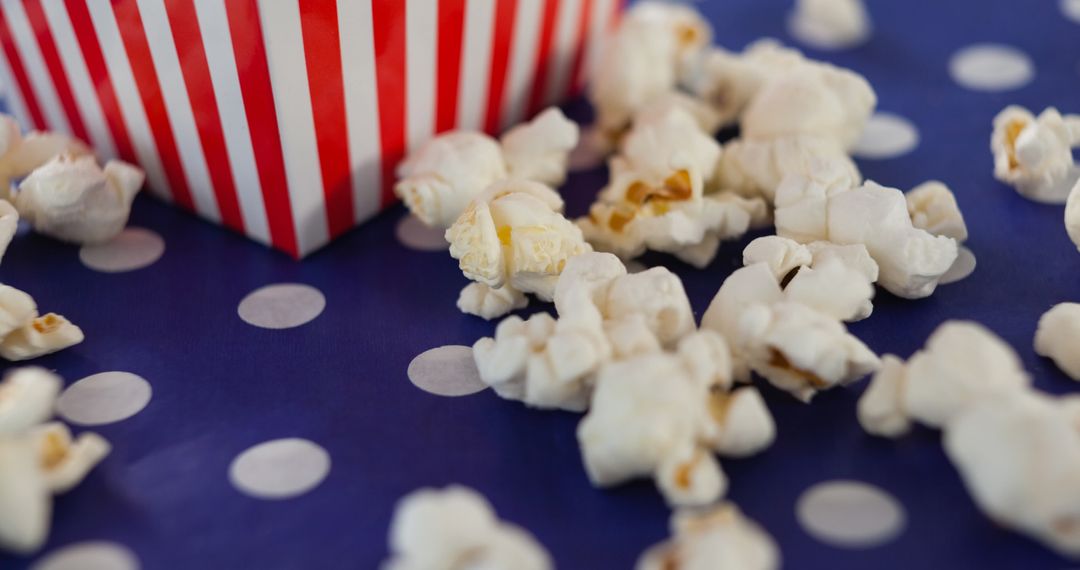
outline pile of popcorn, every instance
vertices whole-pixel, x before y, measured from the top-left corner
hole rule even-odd
[[[768,569],[780,566],[779,552],[768,534],[724,499],[728,482],[716,456],[744,457],[765,451],[776,438],[776,426],[763,395],[751,384],[755,375],[806,403],[818,392],[873,376],[857,407],[858,420],[873,436],[900,437],[916,422],[943,430],[946,451],[981,509],[997,522],[1031,535],[1068,556],[1080,555],[1080,400],[1036,393],[1014,350],[979,324],[954,320],[943,324],[909,360],[877,354],[847,330],[845,323],[870,318],[877,286],[904,300],[929,297],[956,262],[969,232],[956,198],[944,183],[930,180],[906,192],[865,179],[849,154],[876,105],[876,94],[864,78],[769,40],[756,41],[737,54],[711,45],[712,29],[690,6],[641,1],[628,11],[608,44],[588,91],[597,122],[583,133],[554,108],[496,140],[478,133],[448,132],[419,149],[400,166],[397,191],[415,216],[444,233],[468,283],[457,302],[461,311],[491,320],[527,306],[526,292],[554,304],[554,312],[505,318],[472,348],[480,378],[500,396],[532,407],[584,413],[576,431],[585,472],[597,488],[650,477],[673,510],[672,539],[641,554],[638,569]],[[421,490],[401,500],[392,527],[390,568],[550,568],[550,556],[520,528],[498,521],[484,499],[469,489]],[[1071,156],[1080,139],[1080,117],[1010,107],[994,120],[995,176],[1036,201],[1066,202],[1066,226],[1080,247],[1080,171]],[[771,224],[776,233],[751,241],[742,252],[743,266],[724,280],[698,325],[679,277],[663,266],[630,273],[625,263],[653,249],[700,268],[710,265],[724,242]],[[852,45],[870,33],[864,7],[859,0],[800,0],[790,18],[791,30],[819,45]],[[609,180],[583,219],[567,220],[556,187],[566,179],[568,155],[574,147],[608,155]],[[1080,380],[1080,304],[1062,303],[1041,318],[1034,349]],[[721,145],[714,137],[720,128],[738,125],[739,136]]]

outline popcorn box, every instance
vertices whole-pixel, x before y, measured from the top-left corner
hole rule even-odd
[[[149,191],[158,197],[299,258],[305,256],[393,203],[394,168],[405,153],[438,132],[454,128],[481,129],[493,134],[578,91],[598,55],[602,38],[617,20],[622,0],[216,0],[1,0],[0,5],[0,74],[7,83],[9,105],[26,129],[65,131],[90,143],[103,158],[120,157],[146,169]]]

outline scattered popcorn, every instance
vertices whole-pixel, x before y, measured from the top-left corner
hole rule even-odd
[[[669,504],[676,506],[700,506],[709,504],[724,494],[728,483],[713,453],[731,451],[734,455],[743,456],[758,452],[771,444],[775,436],[775,423],[756,390],[745,388],[730,394],[726,391],[731,385],[730,361],[722,336],[710,331],[700,331],[684,337],[675,353],[657,352],[607,364],[598,371],[590,409],[579,425],[578,436],[587,473],[595,486],[606,487],[639,477],[653,477]]]
[[[1,261],[17,230],[19,217],[16,209],[6,200],[0,199],[0,259]]]
[[[82,331],[63,317],[53,313],[38,317],[36,302],[27,294],[10,286],[0,284],[0,356],[10,361],[26,360],[52,353],[82,342],[84,338]]]
[[[35,367],[28,367],[14,370],[8,373],[0,383],[0,437],[20,433],[49,419],[53,414],[54,403],[62,387],[62,382],[60,378],[44,369]]]
[[[958,254],[957,241],[949,237],[936,236],[914,226],[903,193],[896,189],[884,187],[868,181],[861,188],[845,191],[833,191],[814,180],[791,177],[784,181],[777,193],[776,225],[778,235],[800,241],[827,241],[838,244],[863,244],[879,267],[879,283],[893,294],[905,298],[921,298],[932,294],[940,278],[952,265]]]
[[[511,177],[537,181],[555,187],[562,185],[566,178],[568,155],[578,144],[579,132],[577,124],[567,119],[557,107],[551,107],[537,115],[531,121],[512,128],[501,137],[500,143],[508,172]]]
[[[863,0],[797,0],[795,8],[790,17],[790,27],[792,34],[797,36],[800,40],[820,49],[837,49],[849,47],[859,44],[866,40],[870,34],[871,28]]]
[[[419,489],[398,501],[389,534],[391,557],[380,566],[384,570],[452,570],[481,569],[550,570],[553,566],[550,556],[531,534],[518,526],[499,520],[488,501],[474,490],[458,485],[453,485],[443,489]]]
[[[1073,402],[1052,398],[1030,391],[1007,398],[983,400],[958,415],[947,425],[944,436],[944,448],[979,508],[997,524],[1025,533],[1070,558],[1080,558],[1080,453],[1080,436]]]
[[[1059,369],[1075,380],[1080,380],[1080,330],[1080,303],[1059,303],[1041,316],[1034,341],[1034,347],[1037,354],[1052,359]]]
[[[1071,191],[1066,204],[1065,213],[1065,224],[1068,235],[1075,245],[1080,249],[1080,181],[1079,179]]]
[[[860,341],[849,333],[839,320],[797,302],[782,302],[771,305],[757,304],[746,308],[739,317],[739,337],[745,349],[744,356],[752,369],[775,386],[788,392],[804,402],[809,402],[818,391],[839,385],[849,384],[877,370],[881,364],[878,357]]]
[[[588,87],[588,97],[597,113],[597,123],[609,136],[618,137],[636,111],[675,87],[678,68],[693,59],[694,55],[711,42],[711,28],[692,7],[658,2],[639,2],[624,14],[617,30],[608,40]]]
[[[478,316],[487,320],[497,318],[510,312],[528,306],[528,299],[524,294],[510,287],[493,288],[483,283],[472,282],[461,290],[456,306],[464,313]]]
[[[701,321],[701,328],[716,331],[727,339],[732,352],[733,372],[734,378],[741,382],[750,382],[750,368],[745,355],[749,348],[741,334],[740,321],[742,315],[748,308],[757,304],[774,304],[784,301],[784,295],[777,280],[773,275],[768,265],[764,263],[757,263],[735,271],[725,280],[711,302]]]
[[[748,266],[758,263],[765,263],[776,280],[780,283],[782,287],[787,285],[788,277],[793,271],[805,266],[809,266],[813,260],[812,252],[806,246],[792,240],[773,235],[758,238],[750,242],[743,252],[743,265]]]
[[[967,227],[954,195],[945,184],[938,181],[927,181],[906,193],[905,198],[907,202],[909,214],[915,227],[926,231],[934,235],[953,238],[958,243],[963,243],[968,237]]]
[[[63,134],[46,132],[31,132],[23,136],[20,131],[18,121],[12,116],[0,112],[0,197],[6,198],[10,192],[12,180],[24,177],[57,156],[64,154],[78,156],[91,154],[88,148],[77,140]]]
[[[465,277],[494,289],[510,288],[521,293],[533,293],[543,300],[551,301],[559,274],[569,258],[591,250],[577,227],[560,214],[563,206],[561,197],[548,187],[538,182],[512,179],[495,183],[473,201],[446,233],[451,256],[458,260]],[[462,292],[466,299],[463,309],[483,306],[467,302],[477,298],[477,292]],[[512,301],[514,293],[502,292],[503,297]],[[513,308],[514,303],[506,302],[504,306]],[[480,310],[494,317],[493,311]]]
[[[1080,177],[1080,169],[1073,161],[1071,147],[1080,146],[1080,138],[1069,125],[1077,123],[1077,116],[1064,117],[1053,107],[1047,108],[1037,117],[1023,107],[1012,105],[1002,110],[993,120],[993,133],[991,139],[991,149],[994,155],[994,176],[1000,181],[1012,186],[1022,195],[1034,201],[1059,204],[1065,202],[1070,190]]]
[[[828,182],[831,190],[848,189],[858,186],[862,182],[861,174],[852,160],[837,144],[827,139],[805,135],[780,137],[766,140],[734,139],[724,145],[719,172],[719,186],[749,197],[760,196],[770,203],[776,201],[776,190],[788,175],[811,177],[827,171],[831,178]]]
[[[395,193],[415,216],[429,226],[443,228],[451,226],[472,200],[494,182],[506,178],[507,172],[500,146],[494,139],[481,133],[454,131],[437,136],[416,149],[398,166],[397,173],[399,179],[395,187]]]
[[[636,570],[774,570],[780,567],[780,552],[772,537],[755,522],[745,517],[737,506],[729,502],[724,502],[704,510],[680,510],[672,515],[670,527],[673,538],[648,549],[637,562]]]
[[[984,327],[974,322],[947,321],[931,334],[924,349],[917,352],[904,364],[894,357],[889,357],[885,368],[875,376],[859,403],[859,421],[870,434],[895,437],[907,432],[910,418],[931,427],[941,428],[969,407],[985,400],[1014,398],[1026,391],[1031,382],[1018,357],[1011,347]]]
[[[141,188],[145,178],[143,171],[137,167],[120,161],[109,161],[102,170],[92,156],[59,155],[35,170],[21,182],[12,202],[20,215],[30,223],[36,232],[61,240],[81,244],[104,243],[117,235],[126,227],[133,199]]]
[[[58,377],[40,368],[22,368],[9,373],[0,384],[0,548],[23,554],[33,553],[43,545],[48,535],[52,510],[52,495],[67,492],[79,483],[110,452],[110,444],[98,435],[85,432],[73,441],[69,429],[58,423],[40,424],[51,417],[62,382]]]

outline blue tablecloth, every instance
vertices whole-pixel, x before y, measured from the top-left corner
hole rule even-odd
[[[530,410],[486,392],[450,399],[420,391],[406,379],[411,358],[433,346],[471,343],[492,333],[494,324],[458,313],[454,301],[465,280],[446,252],[414,252],[397,242],[393,228],[404,212],[399,206],[300,263],[147,198],[137,200],[131,224],[154,229],[167,241],[165,256],[149,268],[118,274],[97,273],[80,264],[77,248],[29,234],[15,239],[0,269],[1,280],[32,293],[43,308],[65,314],[87,332],[84,344],[38,361],[71,382],[99,371],[125,370],[149,379],[155,395],[147,408],[128,420],[94,429],[112,441],[115,450],[78,488],[57,500],[51,536],[43,554],[73,542],[102,539],[134,550],[145,568],[373,568],[386,554],[386,533],[395,500],[418,487],[461,482],[485,493],[501,515],[532,530],[563,568],[629,568],[643,549],[666,536],[669,511],[649,481],[598,492],[586,480],[575,438],[577,415]],[[917,149],[899,158],[858,162],[866,177],[905,190],[926,179],[942,179],[954,189],[966,217],[979,266],[972,277],[915,302],[878,293],[873,317],[850,328],[876,352],[909,356],[945,319],[973,319],[984,323],[1017,349],[1039,388],[1059,394],[1078,387],[1030,348],[1038,317],[1054,303],[1080,299],[1080,256],[1064,232],[1061,207],[1035,204],[994,180],[989,143],[991,117],[1008,103],[1080,112],[1080,25],[1065,18],[1056,1],[869,1],[876,31],[868,45],[837,53],[806,52],[864,73],[879,94],[879,109],[907,117],[922,134]],[[1062,567],[1068,562],[1029,539],[1002,529],[979,513],[941,449],[939,433],[921,429],[897,442],[868,437],[855,421],[855,404],[864,383],[822,394],[809,406],[767,387],[763,392],[778,424],[778,441],[761,456],[722,462],[731,482],[729,496],[777,538],[787,568],[861,568]],[[794,515],[795,500],[813,483],[837,478],[871,482],[897,497],[907,512],[907,528],[896,540],[875,548],[847,551],[818,542],[801,529]],[[333,468],[319,488],[292,500],[264,501],[238,493],[227,480],[228,465],[239,452],[264,440],[294,436],[310,439],[329,451]],[[980,42],[1007,43],[1027,53],[1035,63],[1035,79],[1018,90],[991,94],[961,88],[948,76],[948,57],[961,47]],[[238,301],[259,286],[280,282],[308,283],[326,295],[326,311],[305,326],[277,331],[251,327],[237,316]],[[713,23],[717,43],[736,49],[763,35],[791,41],[785,30],[786,0],[736,0],[699,5]],[[726,244],[712,266],[699,271],[664,256],[647,256],[646,263],[668,265],[681,276],[699,317],[725,277],[738,266],[747,239]],[[599,169],[573,175],[564,190],[570,214],[581,215],[607,175]],[[0,555],[0,568],[25,569],[34,559]],[[583,103],[570,105],[576,117],[588,116]]]

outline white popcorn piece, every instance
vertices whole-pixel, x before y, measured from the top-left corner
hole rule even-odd
[[[504,133],[500,140],[503,155],[509,176],[537,181],[555,187],[562,185],[566,178],[568,155],[578,144],[579,132],[577,124],[569,120],[557,107],[551,107],[540,113],[529,122],[517,126]]]
[[[553,566],[550,556],[531,534],[519,527],[499,519],[486,499],[474,490],[458,485],[453,485],[443,489],[419,489],[402,498],[397,504],[389,533],[391,557],[380,566],[384,570],[435,570],[497,569],[550,570]]]
[[[968,231],[965,222],[954,195],[945,184],[939,181],[928,181],[917,186],[905,194],[909,214],[915,227],[935,235],[953,238],[958,243],[963,243],[968,238]]]
[[[741,121],[741,137],[750,140],[766,140],[784,136],[809,135],[832,140],[844,150],[850,150],[857,141],[877,102],[875,93],[865,78],[852,71],[821,62],[806,61],[790,68],[783,73],[776,73],[762,85],[745,109]]]
[[[736,138],[724,145],[719,170],[719,186],[749,197],[760,196],[779,207],[778,190],[788,176],[799,176],[812,179],[831,193],[856,187],[862,182],[861,174],[853,161],[839,145],[828,139],[805,135],[798,135],[759,140]]]
[[[1030,391],[1010,398],[984,401],[960,414],[947,425],[943,442],[946,453],[958,471],[978,507],[997,524],[1027,534],[1067,557],[1080,559],[1080,453],[1080,437],[1075,412],[1069,404]]]
[[[736,54],[719,47],[712,46],[704,50],[698,58],[685,67],[680,82],[712,111],[710,124],[716,123],[713,129],[702,127],[709,132],[715,132],[717,127],[733,123],[738,119],[750,100],[766,79],[766,71],[752,61],[747,54],[753,48],[748,48],[744,54]]]
[[[0,383],[0,437],[18,434],[49,419],[53,414],[56,399],[62,387],[62,382],[59,377],[41,368],[29,367],[17,369],[8,373]]]
[[[1053,107],[1047,108],[1037,117],[1023,107],[1012,105],[1003,110],[993,119],[993,131],[991,139],[991,150],[994,156],[994,175],[996,179],[1012,186],[1023,196],[1038,202],[1058,204],[1065,203],[1071,189],[1080,177],[1080,168],[1073,161],[1071,148],[1080,145],[1073,126],[1080,120],[1075,116],[1064,117]]]
[[[662,121],[664,117],[673,112],[679,112],[687,114],[692,117],[700,130],[711,135],[715,134],[725,122],[723,116],[706,102],[686,93],[678,91],[668,91],[656,97],[635,112],[632,119],[633,125],[652,123]]]
[[[478,316],[487,320],[497,318],[514,310],[521,309],[528,305],[528,299],[524,294],[507,285],[496,289],[483,283],[473,282],[462,289],[457,300],[457,306],[462,313]]]
[[[690,6],[641,1],[625,13],[617,31],[608,40],[588,87],[588,98],[597,112],[597,123],[604,132],[615,135],[622,131],[636,111],[675,87],[679,65],[692,59],[696,53],[711,42],[711,30],[707,22]]]
[[[857,45],[865,41],[870,36],[871,28],[863,0],[797,0],[795,8],[789,17],[789,27],[791,33],[807,44],[820,49],[841,49]]]
[[[1059,303],[1041,316],[1034,340],[1034,348],[1037,354],[1051,359],[1059,369],[1075,380],[1080,380],[1080,330],[1080,303]]]
[[[737,506],[729,502],[724,502],[704,510],[680,510],[672,515],[671,528],[672,538],[645,551],[635,566],[636,570],[774,570],[780,567],[780,551],[772,537],[756,523],[744,516]]]
[[[813,260],[813,256],[809,248],[804,245],[789,239],[773,235],[757,238],[749,243],[743,252],[743,263],[745,267],[759,263],[765,263],[776,280],[783,285],[786,285],[786,279],[792,271],[803,266],[809,266]]]
[[[17,120],[9,115],[0,113],[0,198],[8,198],[11,188],[12,180],[26,176],[58,155],[66,154],[78,156],[91,154],[89,149],[81,142],[66,135],[57,133],[33,131],[22,136]]]
[[[1070,193],[1066,205],[1064,217],[1066,230],[1070,238],[1076,246],[1080,249],[1080,178]]]
[[[447,228],[454,223],[472,200],[494,182],[506,178],[507,170],[502,151],[497,141],[482,133],[454,131],[439,135],[414,150],[397,168],[398,181],[394,189],[413,215],[427,225],[438,228]]]
[[[834,195],[828,202],[828,240],[840,244],[863,243],[879,266],[879,283],[893,294],[906,298],[921,298],[932,294],[940,278],[952,265],[959,253],[955,239],[943,236],[936,236],[913,226],[903,194],[898,190],[867,182],[859,189]]]
[[[809,402],[818,391],[839,385],[849,384],[880,368],[879,358],[858,339],[850,334],[839,320],[797,302],[782,302],[771,305],[759,304],[746,308],[739,317],[739,335],[746,348],[744,355],[751,368],[775,386],[790,393],[804,402]]]
[[[38,447],[47,488],[54,494],[65,493],[79,484],[93,468],[105,458],[111,450],[111,445],[103,438],[95,433],[85,432],[73,439],[69,429],[63,424],[58,422],[50,422],[33,429],[29,435],[36,440]]]
[[[640,121],[635,122],[633,127],[624,138],[621,145],[621,153],[630,169],[645,177],[664,178],[671,176],[681,167],[697,172],[706,187],[715,175],[721,153],[721,145],[707,132],[701,130],[696,119],[690,113],[678,108],[670,108],[665,113],[651,115]]]
[[[18,212],[10,202],[0,199],[0,261],[3,258],[17,230],[19,217]]]
[[[136,166],[120,161],[109,161],[101,168],[92,156],[78,157],[66,154],[57,156],[31,173],[20,184],[12,202],[20,215],[30,223],[36,232],[59,240],[81,244],[93,244],[106,242],[120,233],[127,224],[132,202],[143,184],[146,175]]]
[[[10,361],[18,361],[36,358],[62,350],[80,343],[85,339],[81,329],[62,316],[54,313],[48,313],[42,316],[34,318],[29,322],[5,336],[0,342],[0,357]]]
[[[726,394],[713,389],[710,404],[710,411],[720,428],[712,443],[713,448],[721,455],[729,457],[745,457],[756,454],[770,446],[775,439],[776,427],[774,420],[757,388],[748,385]]]
[[[662,346],[670,347],[696,328],[694,315],[680,278],[664,267],[654,267],[641,272],[620,276],[613,280],[607,292],[606,302],[602,307],[602,312],[606,319],[618,319],[626,315],[640,314],[645,318],[647,327],[655,336]]]
[[[591,250],[578,228],[561,214],[562,200],[553,190],[538,182],[512,179],[496,183],[472,201],[455,223],[446,232],[451,256],[458,260],[465,277],[496,289],[508,286],[523,293],[533,293],[543,300],[552,300],[558,276],[569,258]]]
[[[29,294],[8,285],[0,284],[0,339],[23,327],[38,316],[36,303]]]
[[[39,454],[33,441],[24,437],[0,437],[0,550],[7,550],[21,554],[30,554],[41,548],[48,535],[52,511],[52,497],[41,471]]]
[[[784,295],[769,266],[764,263],[757,263],[735,271],[725,280],[711,302],[701,321],[701,329],[717,331],[728,341],[732,354],[734,378],[741,382],[750,382],[750,368],[745,353],[749,351],[747,340],[742,335],[740,321],[743,314],[749,307],[759,304],[770,305],[784,301]]]
[[[857,416],[860,424],[869,434],[885,437],[894,438],[906,434],[910,429],[911,423],[904,405],[907,379],[907,371],[904,361],[893,355],[882,355],[882,367],[873,377],[857,404]]]
[[[864,244],[836,244],[825,241],[815,241],[806,245],[813,257],[813,265],[818,265],[833,259],[839,260],[847,266],[861,272],[869,283],[877,283],[879,276],[879,268]]]

